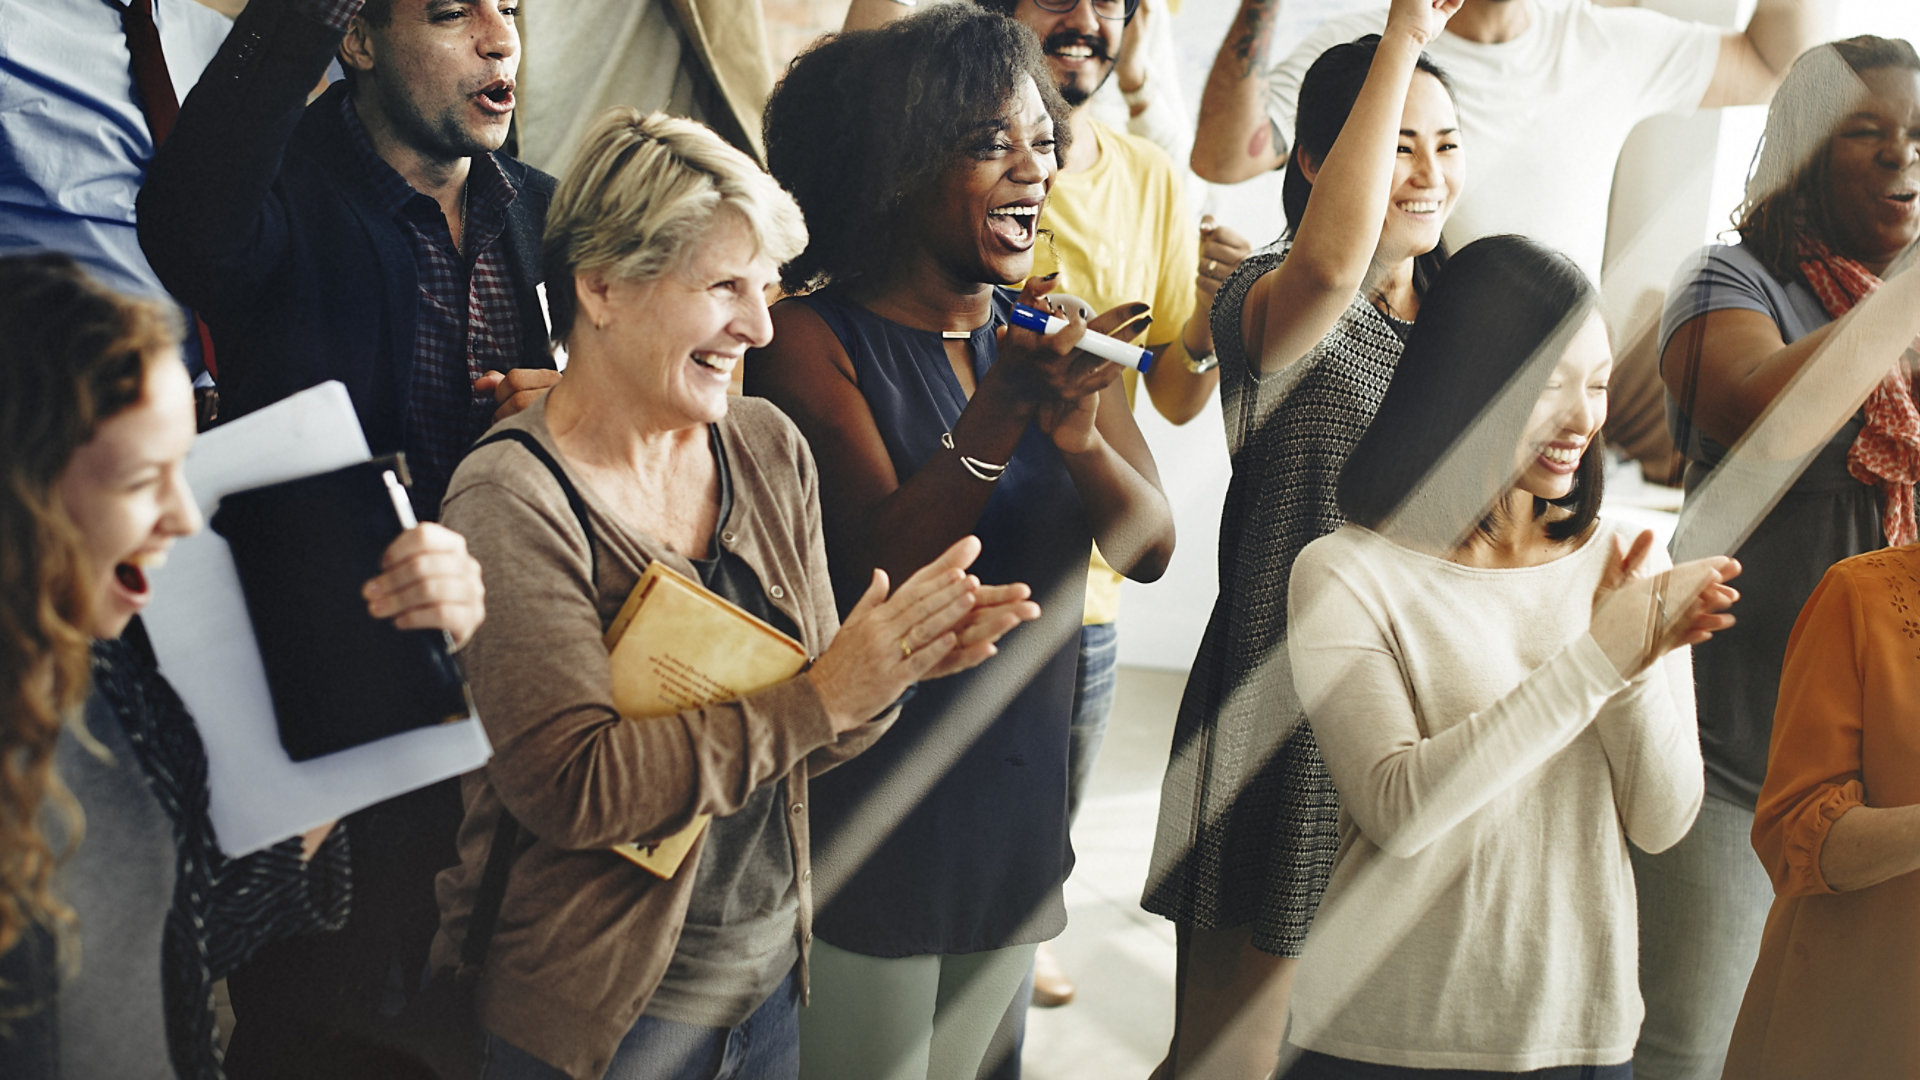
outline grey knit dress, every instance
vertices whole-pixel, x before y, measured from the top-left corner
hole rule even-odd
[[[1284,261],[1290,242],[1283,239],[1249,256],[1221,288],[1211,316],[1232,474],[1222,516],[1218,568],[1220,591],[1184,693],[1163,786],[1154,852],[1142,906],[1177,922],[1206,930],[1253,924],[1252,943],[1269,954],[1298,956],[1328,878],[1338,846],[1338,799],[1298,701],[1285,648],[1288,587],[1293,561],[1304,546],[1344,524],[1334,498],[1341,468],[1379,409],[1411,324],[1389,318],[1359,296],[1308,355],[1278,374],[1261,377],[1246,352],[1241,333],[1242,307],[1252,283]]]

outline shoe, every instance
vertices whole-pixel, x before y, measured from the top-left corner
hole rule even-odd
[[[1071,1003],[1075,995],[1076,987],[1063,969],[1054,953],[1050,942],[1043,942],[1036,949],[1033,966],[1033,983],[1032,1006],[1050,1009]]]

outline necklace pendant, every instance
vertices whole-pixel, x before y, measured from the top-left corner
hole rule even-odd
[[[973,331],[964,330],[956,331],[944,330],[939,332],[942,338],[948,340],[969,340]]]

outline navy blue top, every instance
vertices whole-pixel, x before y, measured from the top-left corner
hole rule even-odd
[[[872,748],[814,781],[812,816],[817,935],[840,948],[877,957],[966,953],[1036,942],[1056,936],[1066,925],[1061,887],[1073,861],[1067,826],[1067,749],[1090,534],[1079,496],[1050,438],[1030,425],[974,529],[984,548],[972,571],[988,584],[1027,582],[1044,615],[1003,637],[997,656],[971,671],[921,685],[890,733]],[[937,453],[967,403],[938,334],[886,321],[830,289],[797,299],[818,313],[843,344],[898,477],[909,478]],[[997,356],[996,328],[1005,324],[1013,297],[997,292],[991,321],[970,336],[975,378],[982,378]],[[839,595],[843,613],[858,598]]]

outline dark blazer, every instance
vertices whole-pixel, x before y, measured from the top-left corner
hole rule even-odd
[[[137,205],[140,243],[167,290],[201,313],[214,338],[224,416],[242,415],[331,378],[345,383],[374,453],[403,449],[418,293],[415,265],[405,228],[379,209],[340,114],[344,85],[335,85],[309,108],[305,97],[323,73],[343,37],[286,2],[249,3],[181,110],[176,127],[152,164]],[[511,205],[503,238],[522,332],[523,354],[516,366],[553,368],[535,287],[541,281],[540,238],[555,180],[502,154],[494,156],[520,193]]]

